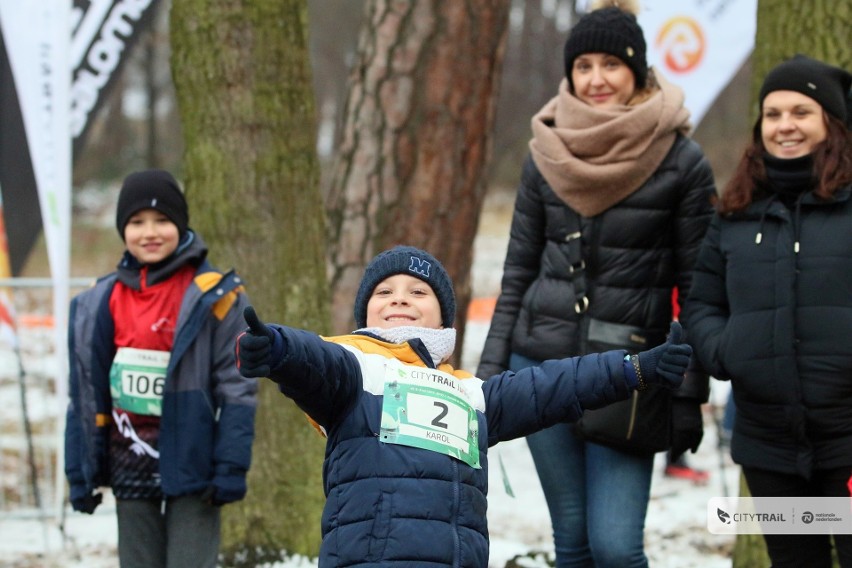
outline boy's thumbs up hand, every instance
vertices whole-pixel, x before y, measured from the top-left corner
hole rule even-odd
[[[268,376],[271,370],[271,354],[273,338],[273,331],[260,320],[252,306],[247,306],[244,311],[244,318],[249,328],[238,336],[236,348],[236,360],[238,369],[243,376],[251,378]]]
[[[642,352],[637,355],[642,375],[648,383],[656,383],[672,389],[678,388],[683,381],[685,373],[688,367],[692,350],[691,346],[683,341],[683,331],[679,322],[673,321],[670,328],[670,333],[665,343],[647,351]]]

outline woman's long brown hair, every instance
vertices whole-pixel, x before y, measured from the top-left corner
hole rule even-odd
[[[814,192],[818,197],[828,200],[840,188],[852,182],[852,130],[848,129],[842,121],[826,113],[827,138],[815,146],[813,153],[813,165],[817,180],[817,186]],[[743,210],[755,200],[765,195],[767,191],[767,178],[763,158],[766,152],[760,132],[761,118],[757,119],[754,129],[753,141],[745,151],[732,177],[726,186],[720,198],[716,199],[716,208],[721,213],[729,213]]]

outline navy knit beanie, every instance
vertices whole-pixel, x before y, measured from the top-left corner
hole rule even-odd
[[[430,286],[436,295],[441,309],[443,327],[452,327],[454,323],[456,305],[452,282],[447,272],[438,260],[426,251],[410,246],[397,246],[376,255],[366,268],[355,298],[354,317],[357,328],[366,328],[367,305],[372,294],[378,284],[389,277],[399,274],[406,274],[422,280]]]
[[[188,229],[189,216],[187,203],[176,180],[168,171],[151,169],[132,173],[124,179],[116,207],[116,225],[120,236],[124,239],[124,229],[131,216],[142,209],[154,209],[166,215],[177,227],[182,238]]]
[[[805,95],[815,100],[829,114],[848,124],[850,117],[850,87],[852,87],[852,74],[841,68],[832,66],[804,55],[799,54],[776,66],[767,75],[761,88],[759,98],[761,110],[765,97],[772,92],[782,90],[794,91]]]
[[[634,14],[615,6],[608,6],[590,12],[581,17],[572,29],[564,47],[564,61],[566,77],[573,92],[572,73],[574,60],[579,56],[586,53],[606,53],[618,57],[630,68],[634,76],[636,89],[645,88],[648,72],[646,54],[647,48],[643,32]]]

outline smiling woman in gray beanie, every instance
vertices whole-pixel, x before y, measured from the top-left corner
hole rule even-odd
[[[563,49],[565,74],[554,97],[533,117],[529,156],[523,165],[499,297],[476,374],[486,376],[508,369],[516,371],[546,360],[613,347],[633,349],[658,341],[673,315],[672,292],[677,289],[682,300],[688,292],[695,255],[712,212],[709,198],[715,191],[711,169],[698,145],[688,138],[689,120],[682,91],[648,65],[646,40],[637,19],[638,1],[598,1],[570,30]],[[697,448],[703,434],[701,407],[707,396],[707,376],[690,371],[683,387],[674,392],[649,393],[599,412],[587,412],[578,424],[560,424],[527,437],[551,516],[557,566],[648,566],[644,550],[644,525],[656,452],[671,450],[674,459]],[[666,470],[694,476],[702,474],[683,466]]]
[[[779,64],[768,73],[760,91],[760,113],[754,128],[754,137],[722,195],[698,257],[693,284],[684,316],[700,362],[718,379],[730,379],[736,412],[730,451],[735,462],[740,464],[753,497],[838,497],[847,516],[852,478],[852,279],[852,137],[848,125],[852,73],[801,54]],[[773,566],[832,567],[832,536],[824,534],[763,534]],[[834,534],[833,541],[841,567],[852,567],[852,534]]]

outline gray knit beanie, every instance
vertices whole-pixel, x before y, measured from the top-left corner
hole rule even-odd
[[[452,327],[454,323],[456,305],[452,282],[447,272],[438,260],[426,251],[410,246],[398,246],[377,254],[368,265],[356,295],[354,306],[354,317],[357,328],[366,328],[367,305],[372,294],[378,284],[389,277],[399,274],[406,274],[426,282],[436,294],[440,307],[444,327]]]

